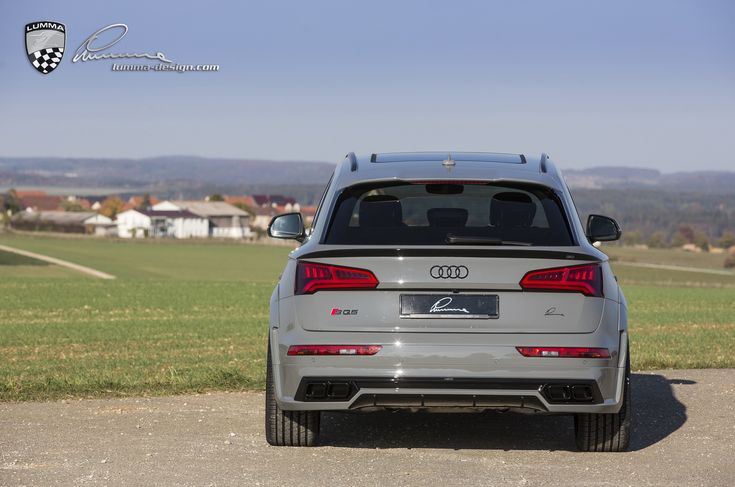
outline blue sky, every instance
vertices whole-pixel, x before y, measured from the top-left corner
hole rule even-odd
[[[64,2],[32,1],[0,4],[0,156],[139,157],[176,154],[226,157],[337,161],[349,150],[364,153],[399,150],[485,150],[551,154],[564,168],[604,165],[646,166],[664,170],[735,169],[735,1],[570,2],[439,2],[419,1],[200,2],[194,5],[172,1]],[[113,23],[126,23],[130,31],[110,52],[161,52],[181,64],[221,64],[218,73],[112,73],[109,60],[71,64],[72,52],[95,30]],[[67,25],[67,52],[59,68],[46,77],[34,71],[24,54],[23,25],[34,20],[57,20]]]

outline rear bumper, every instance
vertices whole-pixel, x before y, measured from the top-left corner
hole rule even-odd
[[[547,406],[536,397],[536,391],[550,404],[580,404],[584,405],[601,404],[603,400],[596,382],[583,380],[511,379],[428,378],[340,377],[308,377],[301,380],[294,399],[303,402],[349,402],[349,409],[357,409],[381,407],[421,408],[442,407],[494,408],[499,407],[525,408],[548,412]],[[511,394],[505,394],[501,391],[515,391]],[[359,400],[353,400],[358,395]]]
[[[281,408],[288,410],[365,410],[380,408],[436,409],[440,408],[483,409],[519,408],[534,411],[556,413],[614,413],[621,407],[627,337],[625,333],[606,335],[600,330],[592,334],[577,335],[479,336],[469,337],[425,335],[409,335],[399,338],[385,334],[364,333],[340,335],[341,344],[380,344],[384,348],[374,356],[288,356],[286,352],[291,344],[336,344],[334,334],[302,331],[281,334],[278,329],[272,329],[271,339],[276,398]],[[611,352],[611,359],[529,358],[520,355],[515,347],[532,345],[605,347]]]

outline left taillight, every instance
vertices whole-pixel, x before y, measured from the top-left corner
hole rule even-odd
[[[289,347],[287,354],[290,356],[313,355],[376,355],[383,347],[379,345],[295,345]]]
[[[520,282],[520,286],[525,290],[566,291],[575,292],[580,292],[586,296],[603,297],[602,276],[602,267],[598,264],[586,264],[584,265],[563,267],[537,270],[526,273]]]
[[[371,289],[376,287],[379,283],[374,274],[368,270],[356,268],[300,261],[297,264],[295,286],[295,294],[299,295],[312,293],[322,290],[340,290]]]

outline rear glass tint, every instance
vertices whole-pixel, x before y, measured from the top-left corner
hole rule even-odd
[[[360,185],[348,188],[339,196],[323,243],[343,245],[442,245],[450,243],[471,243],[467,240],[477,239],[478,244],[493,242],[542,246],[565,246],[574,245],[566,218],[556,195],[549,189],[530,185],[464,184],[445,183],[417,184]]]

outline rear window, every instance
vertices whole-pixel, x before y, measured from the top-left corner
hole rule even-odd
[[[436,183],[425,184],[391,183],[352,186],[343,191],[338,199],[323,243],[345,245],[442,245],[446,244],[566,246],[573,245],[573,240],[562,208],[556,195],[550,189],[529,185],[519,185]]]

